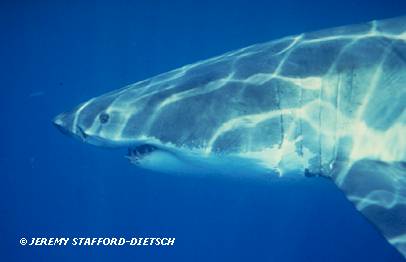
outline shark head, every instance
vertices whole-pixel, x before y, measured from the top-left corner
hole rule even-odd
[[[209,166],[216,166],[217,162],[227,163],[241,155],[245,158],[253,151],[255,158],[262,157],[261,152],[269,157],[278,157],[282,154],[269,154],[269,148],[280,148],[282,136],[281,131],[280,111],[278,112],[276,83],[270,85],[260,78],[258,83],[242,81],[244,72],[233,69],[235,62],[232,56],[224,55],[223,56],[180,68],[91,99],[79,105],[72,110],[55,117],[54,124],[59,130],[83,142],[98,146],[128,148],[128,156],[133,164],[148,166],[149,170],[157,166],[163,167],[176,166],[176,170],[199,170],[207,172]],[[196,168],[191,168],[190,163],[198,164]],[[231,156],[226,162],[225,156]]]
[[[285,169],[297,168],[304,169],[309,165],[309,159],[317,153],[318,142],[312,138],[320,136],[315,125],[305,126],[309,139],[303,142],[301,124],[308,121],[317,123],[316,114],[319,110],[318,100],[322,81],[318,74],[294,75],[282,66],[290,49],[297,44],[302,36],[294,36],[271,43],[255,45],[183,67],[148,79],[89,100],[67,113],[63,113],[55,118],[54,123],[62,131],[87,143],[99,146],[135,148],[145,145],[152,146],[153,150],[145,151],[140,158],[139,153],[145,150],[130,150],[133,163],[147,163],[148,157],[155,156],[164,151],[182,158],[198,155],[198,159],[206,159],[215,156],[226,164],[225,155],[231,159],[239,158],[252,159],[269,168],[281,167]],[[150,163],[157,163],[158,156]]]
[[[73,110],[59,114],[54,118],[53,123],[56,128],[64,134],[74,138],[85,143],[97,146],[112,148],[128,148],[127,158],[134,164],[145,169],[168,172],[190,172],[190,167],[184,163],[175,151],[179,151],[174,146],[169,149],[157,138],[150,136],[148,132],[142,132],[146,123],[133,117],[143,113],[136,110],[142,107],[146,110],[150,102],[143,101],[141,97],[130,95],[141,102],[126,103],[126,93],[122,90],[118,90],[89,100],[75,107]],[[138,84],[135,93],[140,92]],[[149,97],[145,93],[144,97]]]

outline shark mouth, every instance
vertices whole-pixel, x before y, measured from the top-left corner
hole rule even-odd
[[[139,165],[142,160],[147,156],[158,149],[158,147],[148,144],[143,144],[132,148],[128,148],[128,152],[126,156],[130,161],[130,162],[134,164]]]

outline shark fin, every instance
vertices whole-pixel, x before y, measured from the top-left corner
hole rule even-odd
[[[373,223],[388,241],[392,245],[406,258],[406,162],[396,162],[388,163],[380,161],[366,159],[362,159],[351,164],[347,162],[340,163],[336,163],[333,168],[332,177],[340,189],[344,192],[347,197],[365,217]]]

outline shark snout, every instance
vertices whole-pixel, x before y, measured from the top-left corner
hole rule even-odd
[[[64,113],[57,115],[53,120],[53,125],[62,133],[66,135],[78,138],[85,142],[88,137],[88,135],[85,131],[79,124],[75,124],[76,121],[74,121],[72,115],[68,113]]]
[[[71,135],[71,133],[68,122],[67,121],[67,115],[63,113],[58,115],[53,119],[52,124],[61,132],[66,135]]]

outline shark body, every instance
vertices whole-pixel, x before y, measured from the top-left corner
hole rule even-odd
[[[406,257],[406,27],[406,16],[391,19],[325,30],[288,37],[266,43],[254,45],[171,71],[94,98],[78,106],[70,112],[61,114],[55,118],[54,123],[60,130],[88,143],[100,146],[127,147],[129,160],[140,167],[165,172],[196,173],[271,173],[282,176],[296,170],[307,176],[320,175],[331,177],[355,205],[357,209],[373,222],[391,244]]]

